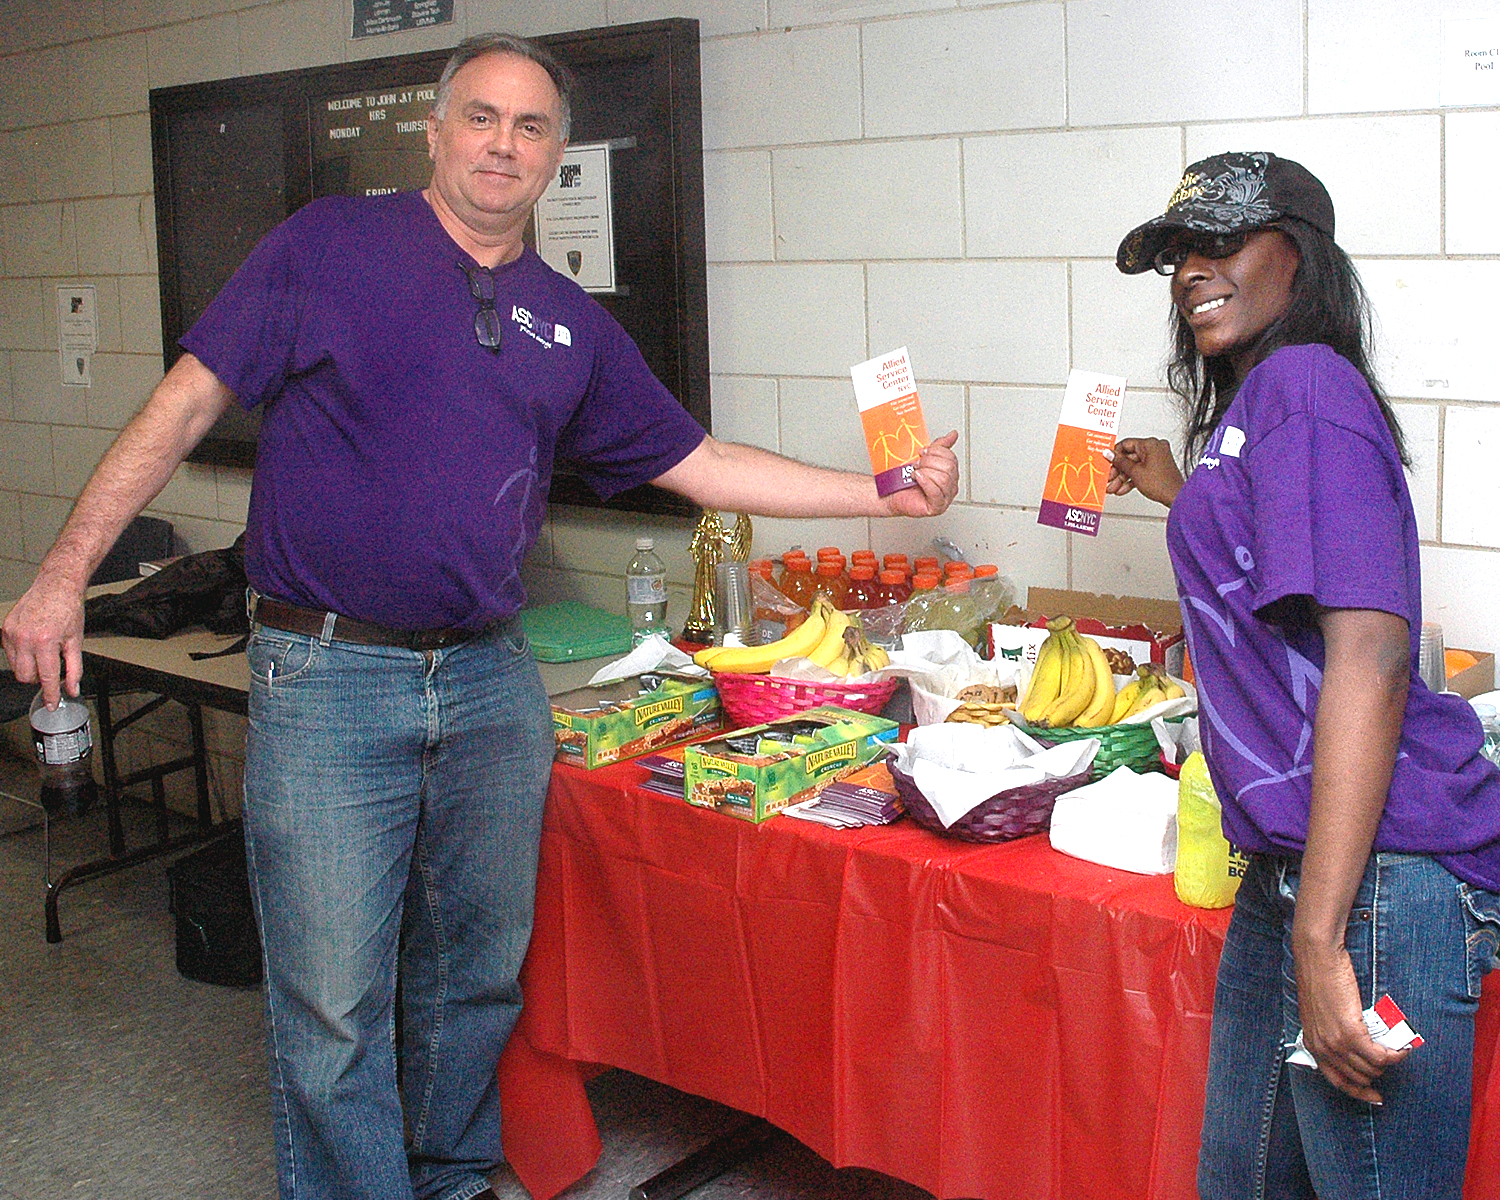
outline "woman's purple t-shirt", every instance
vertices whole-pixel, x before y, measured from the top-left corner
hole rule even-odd
[[[1299,853],[1305,844],[1311,789],[1313,727],[1324,665],[1323,643],[1309,607],[1373,609],[1401,616],[1410,626],[1411,682],[1391,787],[1375,840],[1376,850],[1432,854],[1458,877],[1488,890],[1500,890],[1500,773],[1479,754],[1483,734],[1473,709],[1460,697],[1433,694],[1417,676],[1421,613],[1419,545],[1414,514],[1395,443],[1368,386],[1351,364],[1324,345],[1282,348],[1249,372],[1172,508],[1167,533],[1197,683],[1205,754],[1220,799],[1226,836],[1245,851]]]
[[[526,599],[518,572],[543,520],[554,455],[574,461],[590,485],[604,497],[651,480],[680,462],[703,441],[704,431],[651,373],[630,337],[599,304],[528,251],[492,272],[502,334],[499,354],[478,344],[474,326],[479,307],[463,265],[476,266],[446,232],[419,192],[376,198],[331,198],[308,205],[263,239],[181,342],[249,407],[264,405],[246,537],[246,570],[256,590],[291,602],[405,629],[478,628],[519,611]]]

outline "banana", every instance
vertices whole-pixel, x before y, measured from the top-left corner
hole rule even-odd
[[[1115,694],[1112,671],[1099,643],[1091,637],[1081,635],[1078,639],[1092,667],[1094,680],[1090,706],[1075,721],[1080,727],[1096,728],[1107,724],[1113,711]]]
[[[864,653],[864,660],[868,671],[877,671],[889,665],[890,661],[889,655],[885,649],[870,643]]]
[[[1169,680],[1164,690],[1166,699],[1175,699],[1182,698],[1186,694],[1184,688],[1178,684]]]
[[[1136,678],[1121,688],[1115,699],[1108,724],[1117,724],[1130,711],[1144,684],[1142,679]]]
[[[763,646],[726,648],[720,647],[697,652],[694,661],[716,671],[732,673],[760,673],[768,671],[775,662],[783,658],[804,656],[820,643],[826,630],[827,623],[819,606],[815,603],[806,620],[794,631],[778,641]]]
[[[1151,664],[1143,664],[1137,669],[1142,685],[1135,699],[1124,716],[1132,716],[1151,708],[1165,699],[1161,668]]]
[[[1068,628],[1062,633],[1065,652],[1068,657],[1067,687],[1060,694],[1058,700],[1043,714],[1043,723],[1050,728],[1070,727],[1089,705],[1094,695],[1095,678],[1086,654],[1069,622]]]
[[[1038,724],[1047,708],[1057,699],[1060,690],[1062,661],[1062,651],[1056,635],[1051,635],[1042,643],[1026,694],[1020,709],[1022,715],[1029,724]]]
[[[845,637],[845,631],[849,629],[851,623],[848,615],[835,609],[829,616],[826,622],[824,635],[816,646],[806,655],[810,660],[820,666],[827,668],[837,659],[846,656],[848,647]]]
[[[694,660],[698,665],[707,667],[727,647],[719,646],[708,646],[694,653]]]

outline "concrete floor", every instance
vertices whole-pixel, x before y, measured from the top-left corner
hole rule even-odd
[[[155,862],[69,890],[61,899],[63,943],[49,947],[43,934],[44,860],[40,812],[0,797],[0,1200],[153,1200],[212,1196],[216,1200],[272,1200],[276,1192],[265,1075],[261,991],[197,984],[175,971],[172,917],[166,911],[165,863]],[[630,1189],[743,1119],[733,1110],[620,1071],[609,1071],[589,1086],[605,1149],[596,1170],[564,1194],[566,1200],[625,1200]],[[763,1153],[691,1194],[693,1200],[929,1200],[930,1193],[871,1171],[833,1168],[812,1152],[784,1135]],[[100,813],[52,827],[52,873],[101,854],[106,842]],[[0,792],[35,795],[34,769],[26,762],[0,761]],[[504,1166],[493,1179],[502,1200],[526,1200],[528,1194]],[[133,814],[141,841],[149,836],[149,823]]]

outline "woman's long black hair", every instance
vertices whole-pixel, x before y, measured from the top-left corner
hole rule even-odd
[[[1284,217],[1275,224],[1297,247],[1300,259],[1286,311],[1261,334],[1252,348],[1256,364],[1284,346],[1326,344],[1352,364],[1366,380],[1390,430],[1403,465],[1411,465],[1401,427],[1371,367],[1372,323],[1368,298],[1351,261],[1330,235],[1299,219]],[[1175,306],[1172,311],[1173,353],[1167,367],[1167,381],[1185,409],[1184,467],[1190,468],[1197,460],[1233,398],[1236,385],[1233,368],[1227,356],[1205,358],[1198,354],[1192,329]]]

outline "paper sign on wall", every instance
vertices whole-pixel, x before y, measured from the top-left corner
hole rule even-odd
[[[1039,523],[1096,537],[1111,465],[1103,453],[1113,448],[1126,387],[1126,379],[1074,369],[1069,374],[1039,514]]]
[[[61,380],[64,385],[90,387],[91,383],[91,358],[98,344],[98,329],[96,288],[92,285],[73,286],[61,285],[56,288]]]
[[[1448,18],[1442,22],[1442,64],[1440,74],[1440,99],[1443,106],[1488,105],[1500,103],[1500,18]]]
[[[609,293],[617,291],[615,247],[613,242],[612,203],[611,142],[605,141],[570,146],[565,150],[559,170],[535,208],[536,252],[556,271],[576,281],[586,292]]]
[[[917,485],[914,476],[916,463],[929,439],[907,348],[903,347],[852,367],[851,376],[878,493],[881,497]]]

